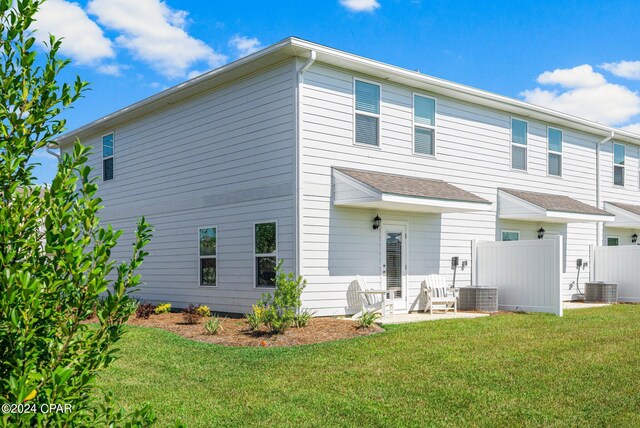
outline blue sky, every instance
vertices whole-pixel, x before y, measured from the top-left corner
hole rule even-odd
[[[481,1],[381,0],[266,1],[97,0],[86,1],[47,0],[35,25],[44,36],[49,32],[64,37],[63,52],[74,61],[63,77],[69,78],[76,74],[91,83],[91,89],[72,111],[65,113],[70,130],[206,71],[290,36],[294,36],[413,70],[546,106],[608,124],[640,132],[640,28],[637,24],[640,1]],[[49,182],[55,172],[55,161],[42,153],[36,159],[43,164],[35,170],[40,182]]]

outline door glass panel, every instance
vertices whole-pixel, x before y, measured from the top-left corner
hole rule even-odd
[[[403,232],[386,232],[386,267],[387,289],[390,290],[394,290],[396,298],[402,297],[402,244]]]

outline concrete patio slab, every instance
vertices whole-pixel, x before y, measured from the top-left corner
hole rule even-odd
[[[611,306],[610,305],[612,304],[608,303],[587,303],[579,301],[566,301],[564,302],[563,303],[563,309],[582,309]]]
[[[408,323],[449,319],[476,318],[489,316],[490,314],[486,313],[470,312],[459,312],[455,314],[451,312],[443,313],[435,313],[431,315],[427,313],[416,313],[396,314],[392,316],[388,316],[383,318],[379,318],[376,322],[379,324],[399,324]]]

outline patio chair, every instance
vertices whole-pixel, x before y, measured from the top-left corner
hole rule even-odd
[[[384,318],[388,313],[393,316],[394,312],[394,308],[395,292],[392,290],[387,290],[375,289],[368,287],[365,281],[361,276],[357,275],[356,277],[356,281],[360,290],[357,293],[363,297],[362,310],[352,316],[354,319],[360,316],[364,311],[379,311]]]
[[[445,277],[437,274],[432,274],[425,277],[423,292],[425,293],[427,300],[427,304],[425,308],[425,313],[427,309],[432,316],[434,310],[444,310],[445,314],[449,310],[453,309],[454,313],[457,313],[457,299],[455,289],[447,284]]]

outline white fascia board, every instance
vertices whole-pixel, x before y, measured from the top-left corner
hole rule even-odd
[[[569,223],[576,222],[603,222],[616,220],[614,215],[585,214],[581,213],[576,213],[557,211],[547,211],[547,216],[550,220],[557,219],[557,220]]]

